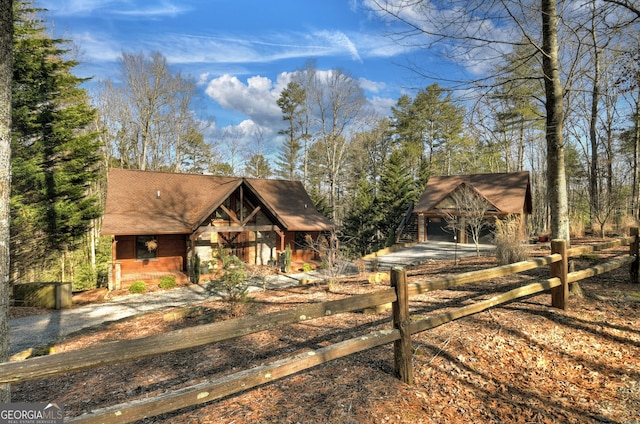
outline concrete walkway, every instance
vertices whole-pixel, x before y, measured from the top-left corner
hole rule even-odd
[[[77,306],[60,310],[52,310],[48,313],[10,320],[9,326],[10,356],[31,348],[45,347],[50,343],[83,329],[97,326],[101,324],[126,318],[141,314],[178,307],[186,306],[215,298],[215,296],[208,293],[206,289],[206,283],[167,290],[162,290],[141,294],[121,296],[110,299],[104,302]],[[277,288],[297,285],[304,279],[313,281],[319,278],[311,273],[280,275],[269,277],[267,281],[267,289]],[[262,283],[257,283],[249,286],[249,292],[263,290]]]

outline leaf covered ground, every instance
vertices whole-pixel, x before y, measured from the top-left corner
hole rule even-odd
[[[517,423],[640,423],[640,285],[630,284],[627,266],[615,271],[579,282],[583,295],[571,295],[567,311],[551,309],[549,293],[531,296],[413,336],[415,385],[409,387],[394,376],[391,344],[352,355],[219,401],[147,419],[145,423]],[[161,394],[380,329],[391,327],[390,312],[367,313],[357,312],[309,321],[251,335],[235,340],[122,364],[12,385],[13,402],[40,402],[56,399],[64,403],[68,416],[76,416],[98,408]],[[181,320],[165,320],[166,311],[128,319],[81,332],[57,343],[53,351],[61,352],[111,340],[138,337],[230,318],[230,308],[222,301],[209,301],[196,306]],[[253,299],[235,313],[256,314],[373,291],[388,286],[388,282],[371,284],[365,275],[345,279],[328,291],[326,285],[306,285],[251,294]],[[518,275],[412,297],[413,320],[476,301],[530,282],[548,278],[547,268]],[[497,265],[491,256],[450,261],[435,261],[408,269],[409,283]],[[576,270],[629,251],[623,247],[575,260]]]

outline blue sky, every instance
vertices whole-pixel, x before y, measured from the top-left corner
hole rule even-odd
[[[388,115],[391,107],[403,93],[414,94],[416,87],[423,88],[434,81],[416,80],[416,74],[404,68],[410,56],[433,62],[434,68],[442,66],[442,61],[430,52],[401,46],[393,42],[388,36],[390,28],[364,5],[368,0],[143,0],[37,0],[35,5],[48,9],[45,22],[53,28],[54,35],[71,40],[79,46],[81,66],[75,69],[79,76],[90,76],[97,80],[118,78],[117,60],[123,51],[137,53],[161,52],[175,71],[192,76],[197,80],[209,113],[215,117],[218,128],[229,126],[260,126],[268,131],[282,124],[281,114],[275,102],[286,82],[286,74],[302,68],[308,60],[316,60],[318,70],[341,68],[359,80],[372,107],[383,115]]]

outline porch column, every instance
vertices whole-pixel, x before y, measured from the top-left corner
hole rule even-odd
[[[418,242],[422,242],[426,241],[426,220],[424,214],[419,214],[418,217],[417,240]]]
[[[109,287],[108,287],[110,291],[114,289],[118,283],[117,279],[116,264],[117,259],[116,254],[117,250],[116,247],[117,242],[114,234],[112,237],[111,255],[112,253],[111,274],[111,281],[108,282]]]

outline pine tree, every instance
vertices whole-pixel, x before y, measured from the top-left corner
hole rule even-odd
[[[441,87],[437,84],[433,84],[418,92],[412,101],[406,94],[400,98],[393,110],[395,133],[414,177],[418,177],[424,166],[428,167],[427,172],[449,175],[455,163],[455,156],[461,153],[465,154],[469,151],[464,145],[462,136],[464,110],[460,107],[456,106],[451,92]]]
[[[12,136],[12,183],[11,204],[12,210],[11,241],[15,267],[23,269],[44,261],[50,253],[63,252],[74,248],[79,239],[90,229],[92,220],[101,215],[97,195],[90,195],[91,186],[98,179],[99,147],[96,133],[86,130],[96,116],[96,111],[91,107],[85,90],[79,87],[85,81],[70,73],[78,63],[65,57],[64,40],[50,38],[39,15],[43,10],[34,8],[31,1],[17,1],[14,5],[14,50]]]
[[[273,174],[268,160],[261,154],[253,154],[249,159],[246,164],[245,169],[245,175],[249,177],[258,178],[270,178]]]
[[[351,203],[351,208],[344,220],[341,235],[342,243],[349,248],[351,253],[357,256],[363,256],[382,247],[379,238],[378,228],[380,220],[373,187],[366,177],[361,177],[358,182],[355,195]]]
[[[392,152],[385,170],[381,177],[380,183],[378,189],[379,209],[382,216],[379,225],[379,230],[387,239],[387,245],[391,245],[395,240],[395,230],[403,218],[410,204],[416,200],[417,192],[416,184],[411,176],[408,168],[405,164],[404,154],[398,149]]]
[[[288,121],[288,127],[280,131],[278,134],[287,135],[277,159],[278,171],[280,176],[292,180],[296,179],[298,169],[300,165],[302,144],[300,140],[303,136],[302,131],[302,123],[306,93],[305,89],[296,82],[292,80],[282,92],[280,98],[276,101],[283,114],[283,120]]]

